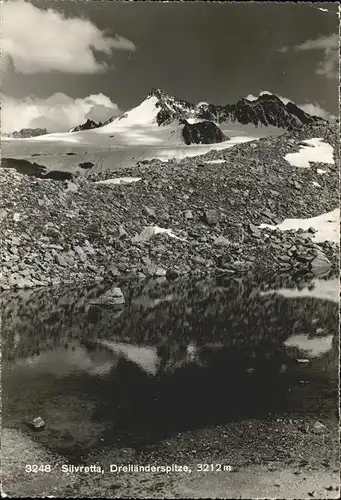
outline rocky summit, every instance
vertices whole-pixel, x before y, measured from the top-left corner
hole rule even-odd
[[[215,120],[219,123],[226,122],[238,122],[245,125],[251,123],[256,126],[261,125],[270,125],[281,128],[291,130],[306,124],[322,122],[321,118],[310,115],[291,102],[284,104],[282,100],[274,95],[265,93],[261,95],[255,100],[250,101],[246,98],[239,99],[236,104],[219,106],[211,104],[205,104],[198,107],[197,113],[200,118]]]
[[[232,123],[237,122],[244,125],[248,124],[269,126],[270,125],[281,128],[291,130],[306,124],[321,123],[325,122],[320,118],[309,114],[300,109],[297,105],[291,102],[285,104],[278,96],[268,93],[263,93],[257,98],[253,100],[246,98],[242,98],[233,104],[221,104],[205,103],[193,104],[189,102],[170,95],[160,89],[152,89],[147,98],[154,97],[158,100],[156,105],[159,110],[157,117],[158,125],[168,124],[177,119],[179,120],[189,118],[211,121],[218,123]]]
[[[76,132],[80,131],[89,130],[100,127],[103,125],[101,122],[96,122],[92,120],[88,119],[87,118],[86,122],[80,125],[74,127],[69,130],[69,132]]]
[[[152,98],[155,102],[156,112],[155,121],[159,126],[168,125],[176,122],[185,123],[185,129],[189,127],[187,120],[191,119],[197,122],[203,122],[207,127],[207,122],[212,122],[211,129],[215,123],[215,128],[219,130],[219,125],[237,123],[244,125],[251,124],[255,126],[272,126],[286,130],[293,130],[307,124],[323,124],[327,122],[320,117],[309,115],[292,102],[284,103],[278,96],[265,92],[255,99],[243,98],[232,104],[201,103],[195,104],[169,94],[161,89],[152,89],[148,94],[142,105]],[[127,117],[127,112],[118,117],[114,116],[102,124],[89,119],[83,124],[73,127],[70,132],[82,131],[102,127],[114,122],[118,122]],[[205,143],[220,142],[220,140],[210,141]]]
[[[46,128],[25,128],[18,131],[15,131],[8,135],[14,138],[26,138],[35,137],[47,134],[48,133]]]
[[[315,239],[318,228],[313,225],[305,229],[281,231],[277,229],[261,228],[261,224],[277,225],[289,218],[308,218],[330,213],[338,207],[338,170],[339,166],[338,131],[330,125],[315,124],[275,137],[264,138],[223,150],[213,150],[204,155],[178,160],[153,160],[100,173],[91,173],[85,178],[81,176],[65,181],[22,175],[14,169],[1,168],[0,190],[7,195],[1,198],[0,223],[1,244],[0,255],[1,266],[0,285],[1,289],[55,285],[63,283],[96,282],[132,277],[143,278],[157,276],[174,279],[181,275],[212,273],[235,276],[257,270],[271,270],[276,273],[305,273],[310,276],[330,273],[338,267],[338,246],[336,242]],[[294,167],[284,157],[290,153],[297,153],[309,138],[317,137],[334,147],[334,163],[311,162],[309,169]]]

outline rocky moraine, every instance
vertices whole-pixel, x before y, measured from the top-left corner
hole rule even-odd
[[[338,130],[331,125],[314,124],[274,137],[263,138],[222,151],[213,150],[205,155],[180,160],[153,160],[114,170],[98,173],[91,167],[70,180],[60,181],[29,176],[10,168],[1,168],[0,184],[2,194],[0,216],[1,250],[0,288],[5,289],[112,280],[121,277],[138,277],[165,276],[172,278],[182,275],[212,273],[233,275],[261,269],[277,272],[323,274],[338,266],[338,244],[334,241],[320,241],[315,237],[316,227],[284,231],[260,228],[261,224],[277,225],[287,218],[309,218],[332,212],[338,205],[338,175],[339,169]],[[334,147],[334,164],[310,162],[310,168],[294,168],[285,158],[286,154],[298,152],[306,139],[318,137]],[[113,178],[127,180],[119,183],[102,183]]]

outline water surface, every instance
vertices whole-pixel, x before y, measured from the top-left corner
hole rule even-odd
[[[329,287],[315,281],[300,282],[299,286],[290,278],[249,276],[242,279],[221,278],[217,279],[168,281],[164,279],[119,284],[127,300],[122,310],[91,305],[91,299],[99,296],[114,284],[102,284],[85,288],[50,288],[1,293],[0,300],[2,310],[3,388],[3,426],[24,429],[47,447],[74,460],[81,460],[91,452],[107,447],[144,447],[180,432],[246,419],[269,419],[294,412],[307,417],[337,412],[338,319],[338,302]],[[40,415],[46,423],[44,430],[35,434],[26,423]],[[327,288],[329,293],[321,297],[321,290]]]

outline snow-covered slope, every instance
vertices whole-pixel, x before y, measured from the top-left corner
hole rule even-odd
[[[149,125],[153,124],[157,125],[156,116],[157,118],[158,110],[157,105],[158,101],[157,97],[153,96],[148,96],[141,104],[120,116],[108,121],[109,122],[100,129],[104,132],[109,133],[118,129],[136,125]]]
[[[39,143],[58,142],[83,146],[88,145],[102,147],[106,145],[108,149],[113,146],[148,145],[161,144],[184,145],[181,135],[182,126],[176,121],[170,125],[158,126],[157,119],[158,110],[156,106],[157,101],[156,97],[148,97],[138,106],[134,108],[101,127],[73,132],[48,134],[43,136],[32,138],[32,144]],[[14,143],[17,148],[26,142],[22,141]],[[5,142],[5,147],[10,139]]]
[[[255,140],[252,136],[237,136],[228,141],[216,144],[202,145],[193,144],[188,146],[183,144],[179,145],[165,143],[150,145],[146,144],[128,145],[115,145],[109,146],[106,142],[88,143],[68,142],[54,138],[54,140],[36,142],[27,140],[9,141],[2,145],[3,157],[25,159],[46,167],[48,171],[54,170],[85,174],[87,171],[82,169],[80,164],[87,163],[94,163],[91,172],[98,172],[106,170],[114,170],[123,166],[129,167],[142,160],[159,159],[164,161],[173,158],[180,160],[186,157],[192,157],[205,154],[213,150],[227,149],[244,142]],[[32,156],[38,154],[40,156]]]

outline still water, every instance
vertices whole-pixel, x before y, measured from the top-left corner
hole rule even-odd
[[[44,430],[34,435],[47,448],[76,460],[104,447],[143,447],[178,432],[206,427],[246,418],[265,419],[292,412],[304,415],[319,415],[323,412],[337,413],[338,339],[338,279],[318,280],[295,283],[291,278],[279,277],[249,276],[242,279],[229,278],[169,281],[162,279],[119,284],[126,298],[125,307],[119,310],[91,304],[91,300],[102,295],[113,284],[102,284],[84,288],[43,289],[1,293],[0,300],[2,315],[3,426],[35,433],[26,424],[40,415],[46,423]]]

